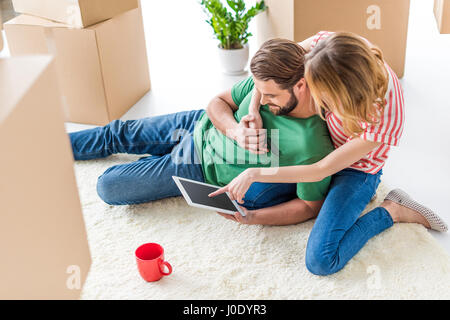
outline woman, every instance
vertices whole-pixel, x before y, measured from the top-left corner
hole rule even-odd
[[[305,79],[316,107],[317,113],[326,121],[334,145],[336,149],[320,161],[312,165],[280,167],[274,175],[273,168],[254,168],[246,170],[229,184],[209,196],[214,196],[227,191],[231,197],[241,203],[246,191],[253,182],[279,182],[287,183],[319,181],[328,176],[333,176],[329,192],[316,220],[309,238],[306,253],[306,265],[309,271],[317,275],[328,275],[341,270],[350,259],[360,250],[369,239],[392,226],[396,222],[407,222],[418,223],[438,231],[447,231],[447,226],[443,220],[430,210],[413,200],[405,193],[398,189],[391,191],[381,205],[361,217],[361,213],[375,194],[382,174],[382,168],[387,160],[390,147],[398,145],[404,127],[404,106],[403,93],[398,78],[383,59],[382,52],[366,40],[352,33],[339,32],[335,33],[322,32],[300,43],[307,52],[305,64]],[[237,221],[245,223],[252,217],[243,217],[238,213],[233,217]],[[255,107],[259,108],[260,94],[254,92]]]

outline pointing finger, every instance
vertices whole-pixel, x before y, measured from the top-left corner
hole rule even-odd
[[[209,194],[207,195],[210,197],[214,197],[218,195],[222,194],[228,191],[228,186],[224,186],[226,187],[223,187],[217,190],[216,191]]]

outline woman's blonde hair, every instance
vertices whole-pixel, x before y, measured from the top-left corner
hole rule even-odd
[[[380,119],[386,103],[384,98],[388,88],[389,78],[385,67],[382,53],[379,48],[372,46],[358,35],[347,32],[336,32],[319,43],[305,58],[305,78],[317,108],[320,116],[324,119],[324,111],[329,111],[338,114],[343,122],[343,127],[347,135],[354,137],[359,135],[364,131],[363,122],[371,125],[376,124]]]

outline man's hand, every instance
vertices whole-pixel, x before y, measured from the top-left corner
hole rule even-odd
[[[249,117],[250,121],[249,122],[249,127],[252,129],[263,129],[263,122],[260,113],[255,111],[256,112],[249,112],[249,114],[245,117]]]
[[[261,94],[255,87],[252,94],[252,98],[249,107],[249,115],[253,116],[253,120],[249,123],[250,128],[255,129],[263,129],[263,123],[262,118],[260,112],[260,108]]]
[[[247,210],[245,207],[240,206],[241,210],[247,215],[245,217],[240,214],[240,212],[237,212],[233,215],[217,212],[220,215],[225,218],[241,224],[255,224],[253,223],[254,217],[254,211]]]
[[[266,129],[262,129],[262,120],[259,115],[259,118],[252,114],[248,114],[242,118],[237,127],[234,129],[227,130],[227,136],[235,140],[242,148],[246,149],[255,154],[264,154],[268,152],[267,146],[266,135]]]

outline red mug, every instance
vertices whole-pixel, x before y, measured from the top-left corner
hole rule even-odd
[[[164,261],[164,249],[159,244],[153,243],[146,243],[137,248],[135,252],[136,259],[139,272],[143,279],[149,282],[158,281],[164,276],[169,276],[172,272],[172,266],[166,261]],[[164,272],[164,266],[168,267],[168,273]]]

